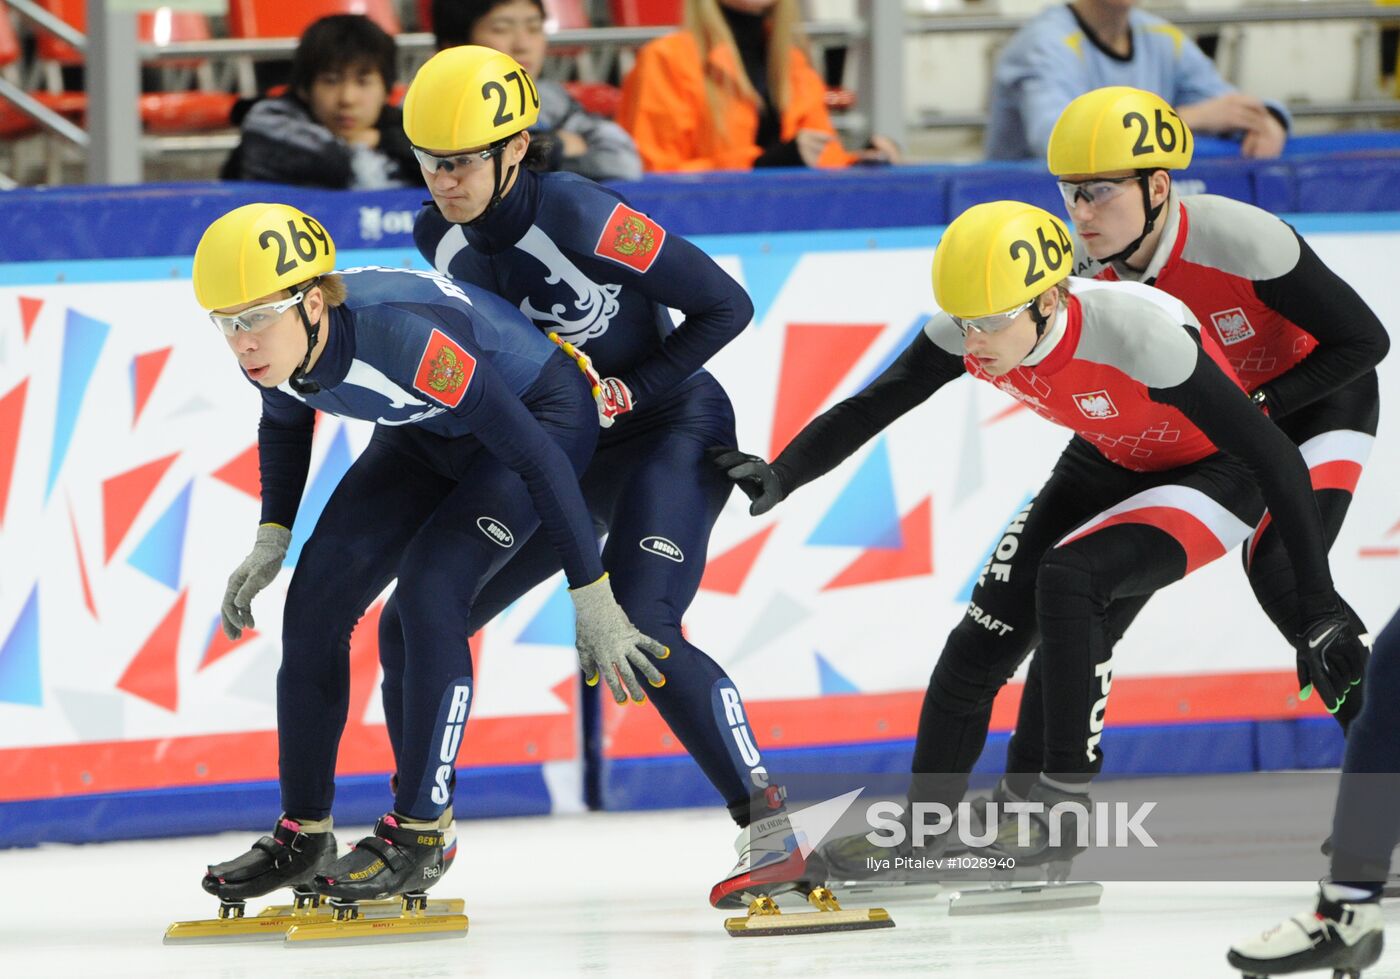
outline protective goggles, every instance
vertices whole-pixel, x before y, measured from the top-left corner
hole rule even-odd
[[[951,316],[952,320],[965,337],[970,331],[986,334],[995,334],[1009,327],[1021,313],[1030,307],[1036,300],[1032,299],[1010,310],[979,317],[968,318]]]
[[[236,314],[222,314],[210,312],[209,316],[214,325],[227,337],[234,337],[239,330],[257,335],[275,322],[289,309],[303,301],[305,293],[300,291],[287,299],[248,308]]]
[[[1072,209],[1080,199],[1094,208],[1112,200],[1128,189],[1126,185],[1137,182],[1140,177],[1131,176],[1118,178],[1101,178],[1077,183],[1064,181],[1056,181],[1067,209]]]
[[[450,174],[459,169],[468,172],[481,167],[504,150],[507,144],[504,142],[484,150],[444,156],[435,155],[416,146],[411,149],[422,168],[430,174],[436,174],[440,169]]]

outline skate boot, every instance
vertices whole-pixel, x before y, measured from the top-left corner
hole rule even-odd
[[[735,937],[783,934],[796,934],[892,927],[894,923],[882,909],[842,910],[833,893],[823,884],[826,875],[815,858],[809,861],[806,836],[792,826],[788,812],[781,810],[743,828],[735,844],[740,858],[728,876],[711,889],[710,904],[719,909],[748,908],[748,916],[725,919],[726,930]],[[805,894],[816,913],[781,914],[774,899],[778,895],[795,891]]]
[[[217,919],[177,922],[168,928],[164,939],[166,944],[281,939],[292,923],[317,913],[322,901],[311,885],[313,876],[336,859],[337,847],[329,819],[306,824],[281,816],[271,836],[262,836],[247,853],[231,861],[209,866],[201,884],[204,890],[220,899]],[[284,887],[293,888],[294,904],[269,907],[253,918],[246,915],[246,902]]]
[[[897,844],[882,844],[880,840],[889,834],[858,833],[836,838],[823,844],[812,857],[824,867],[828,886],[848,895],[878,893],[882,899],[926,899],[937,895],[941,887],[941,858],[953,849],[955,834],[949,832],[926,838],[920,846],[915,846],[911,823],[910,806],[906,803],[901,819],[905,831]]]
[[[448,811],[443,818],[429,822],[412,822],[392,812],[377,821],[373,835],[360,840],[348,853],[315,875],[312,885],[319,894],[330,899],[331,920],[298,925],[287,933],[288,943],[340,943],[387,938],[464,936],[469,923],[458,902],[429,902],[425,892],[444,874],[448,832],[452,833],[455,851],[455,825]],[[366,914],[367,902],[381,902],[398,897],[401,911],[397,917],[382,918]]]
[[[1329,899],[1324,883],[1315,911],[1300,913],[1255,937],[1231,948],[1227,956],[1230,965],[1243,972],[1245,979],[1255,979],[1331,968],[1334,979],[1361,979],[1361,970],[1371,966],[1379,959],[1383,948],[1383,920],[1379,904],[1374,901],[1354,903]]]
[[[982,806],[982,819],[997,815],[996,839],[987,848],[973,852],[992,878],[988,889],[964,889],[950,896],[949,915],[967,915],[1096,906],[1102,897],[1102,885],[1095,882],[1068,882],[1072,859],[1086,848],[1079,844],[1081,820],[1092,821],[1092,802],[1087,794],[1069,792],[1039,779],[1022,801],[1001,781],[991,801],[999,802],[997,810]],[[1040,812],[1008,813],[1002,807],[1008,802],[1023,802],[1041,805]],[[1051,846],[1051,810],[1064,803],[1074,807],[1054,817],[1059,826],[1058,843]],[[1031,868],[1037,882],[1027,883],[1017,880],[1017,868]],[[1086,833],[1091,822],[1084,823]]]

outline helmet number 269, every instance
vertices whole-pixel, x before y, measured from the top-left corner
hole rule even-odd
[[[303,215],[302,220],[308,230],[300,230],[294,220],[288,220],[287,226],[295,256],[289,255],[287,238],[277,231],[271,229],[264,231],[258,238],[258,243],[265,251],[275,244],[277,248],[277,262],[274,273],[279,276],[289,274],[300,264],[295,258],[300,258],[302,262],[312,262],[317,256],[316,240],[320,242],[324,252],[329,254],[330,248],[329,241],[324,230],[314,219]]]

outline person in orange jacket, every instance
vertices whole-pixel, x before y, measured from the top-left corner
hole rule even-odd
[[[898,162],[899,150],[887,137],[874,136],[868,149],[855,153],[845,150],[835,133],[824,102],[825,85],[800,48],[798,0],[685,0],[683,30],[652,41],[639,50],[635,67],[625,80],[617,120],[633,135],[647,171],[741,170],[770,166],[844,167],[856,162]]]

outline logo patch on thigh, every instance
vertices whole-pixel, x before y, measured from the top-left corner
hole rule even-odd
[[[663,537],[653,535],[645,538],[640,542],[640,549],[678,563],[683,563],[684,557],[682,549],[673,542]]]
[[[505,548],[511,547],[514,542],[513,534],[508,527],[493,518],[482,516],[477,519],[476,524],[483,534],[494,543]]]

